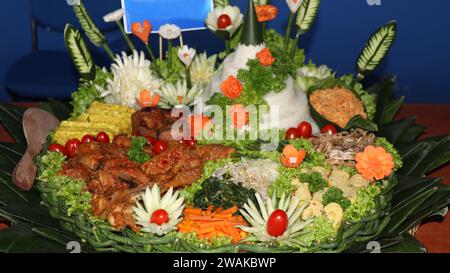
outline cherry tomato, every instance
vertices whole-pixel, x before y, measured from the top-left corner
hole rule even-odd
[[[309,139],[312,135],[312,127],[310,123],[305,121],[303,121],[298,125],[297,129],[299,136],[300,137],[304,137],[302,138]]]
[[[72,139],[68,141],[67,142],[65,146],[67,158],[68,157],[70,158],[73,157],[77,149],[81,142],[77,139]]]
[[[189,139],[191,140],[185,140],[183,141],[184,145],[185,145],[190,148],[192,149],[196,146],[197,142],[197,140],[193,139]]]
[[[90,143],[95,142],[95,137],[91,135],[86,135],[82,138],[81,143]]]
[[[96,137],[96,141],[100,143],[109,143],[110,141],[109,136],[104,132],[99,132]]]
[[[278,237],[284,234],[288,227],[288,217],[285,211],[281,210],[282,209],[278,209],[274,211],[273,211],[269,218],[267,222],[267,230],[268,234],[274,237]]]
[[[55,144],[51,144],[48,149],[51,152],[59,152],[64,155],[66,155],[66,150],[64,146],[59,144],[53,143]]]
[[[332,135],[337,133],[337,131],[334,125],[333,124],[330,124],[326,125],[326,126],[322,128],[321,133],[323,134]]]
[[[147,139],[148,144],[154,145],[156,142],[156,141],[153,137],[149,136],[144,137]]]
[[[228,27],[228,26],[232,24],[231,18],[226,14],[223,14],[218,17],[218,28],[220,29],[224,29]]]
[[[163,209],[158,209],[152,213],[150,222],[159,225],[161,225],[165,223],[169,222],[169,215],[167,211]]]
[[[168,145],[166,142],[162,141],[156,141],[153,146],[153,153],[157,155],[161,154],[163,152],[167,149]]]
[[[289,140],[295,139],[299,137],[300,136],[298,132],[297,128],[289,128],[286,132],[286,139]]]

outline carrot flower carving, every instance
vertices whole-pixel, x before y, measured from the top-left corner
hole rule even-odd
[[[233,76],[229,76],[226,80],[222,82],[221,86],[221,90],[224,96],[231,99],[235,99],[239,97],[241,94],[243,90],[243,86],[241,82],[235,77]]]
[[[147,90],[144,90],[140,92],[140,95],[138,100],[136,97],[136,104],[140,107],[142,108],[155,107],[157,106],[160,100],[160,95],[158,94],[154,94],[152,97],[152,92],[151,92]]]
[[[297,150],[293,145],[289,144],[284,147],[282,156],[281,154],[280,159],[283,166],[290,168],[296,168],[300,166],[303,162],[306,156],[306,152],[304,149],[300,150]]]
[[[383,147],[367,146],[364,151],[359,153],[355,155],[356,167],[357,171],[366,179],[373,181],[380,180],[390,175],[394,167],[393,157],[390,153],[386,152]]]
[[[265,48],[256,54],[256,58],[260,61],[260,65],[263,66],[271,66],[275,61],[276,60],[272,55],[269,49],[270,48]]]

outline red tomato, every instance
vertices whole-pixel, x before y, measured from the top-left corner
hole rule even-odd
[[[220,29],[224,29],[228,27],[228,26],[232,24],[231,18],[226,14],[223,14],[219,16],[218,21],[218,28]]]
[[[184,145],[185,145],[190,148],[192,149],[196,146],[197,142],[197,140],[193,139],[189,140],[185,140],[183,141]]]
[[[281,210],[282,209],[278,209],[274,211],[273,211],[269,218],[267,222],[267,230],[268,234],[274,237],[278,237],[284,234],[288,227],[288,217],[285,211]]]
[[[299,137],[300,136],[298,132],[297,128],[289,128],[286,132],[286,139],[289,140],[295,139]]]
[[[309,139],[312,135],[312,127],[310,123],[305,121],[303,121],[298,125],[297,129],[299,136],[300,137],[304,137],[302,138]]]
[[[66,155],[66,150],[64,146],[59,144],[54,143],[49,146],[48,151],[53,152],[59,152],[64,155]]]
[[[153,146],[153,150],[154,154],[158,155],[165,151],[167,149],[168,145],[166,142],[162,141],[156,141]]]
[[[77,139],[72,139],[68,141],[67,142],[65,146],[67,158],[68,157],[70,158],[73,157],[76,151],[76,150],[80,144],[80,141]]]
[[[81,143],[90,143],[95,142],[95,137],[91,135],[86,135],[82,138]]]
[[[147,139],[148,144],[154,145],[156,142],[156,141],[153,137],[149,136],[144,137]]]
[[[326,126],[322,128],[321,133],[323,134],[332,135],[337,133],[337,131],[334,125],[333,124],[330,124],[326,125]]]
[[[100,143],[109,143],[110,141],[109,136],[104,132],[99,132],[96,137],[96,141]]]
[[[167,211],[163,209],[159,209],[155,211],[152,214],[150,222],[159,225],[161,225],[165,223],[169,222],[169,215]]]

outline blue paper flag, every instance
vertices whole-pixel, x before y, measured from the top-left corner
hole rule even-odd
[[[204,29],[205,27],[204,23],[208,13],[213,9],[213,0],[122,0],[122,6],[125,10],[124,22],[126,32],[131,33],[131,24],[134,22],[142,22],[147,19],[149,20],[153,28],[153,32],[157,32],[161,26],[168,23],[177,25],[184,31]]]

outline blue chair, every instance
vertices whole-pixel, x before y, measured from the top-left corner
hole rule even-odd
[[[63,39],[63,32],[66,23],[70,23],[81,29],[71,7],[63,0],[30,0],[32,23],[32,52],[19,59],[9,67],[5,79],[5,85],[13,100],[34,100],[36,101],[48,99],[50,97],[58,99],[69,99],[71,93],[77,89],[79,76],[76,71],[66,49],[62,47],[61,50],[40,50],[38,44],[38,35],[39,31],[55,32]],[[120,7],[120,0],[109,0],[107,1],[84,1],[87,8],[93,19],[101,31],[107,35],[117,32],[115,24],[108,24],[103,22],[102,16]],[[110,61],[102,49],[98,49],[91,45],[86,37],[86,41],[96,63],[102,65],[108,65]]]

